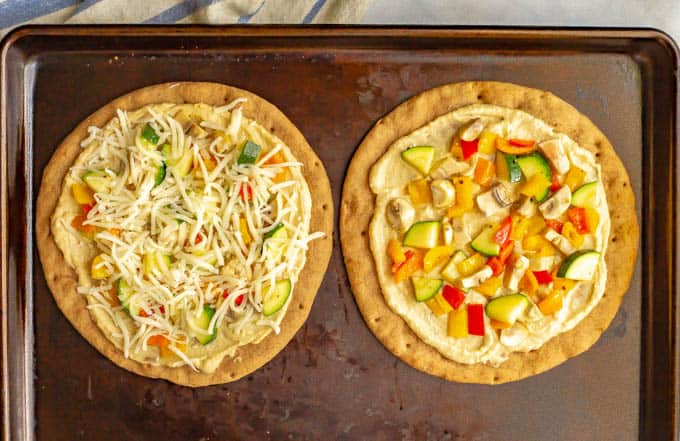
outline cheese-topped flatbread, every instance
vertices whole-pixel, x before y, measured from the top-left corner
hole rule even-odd
[[[241,347],[260,344],[268,335],[281,333],[289,305],[297,300],[298,286],[310,246],[326,236],[327,231],[310,231],[313,201],[302,170],[310,164],[300,161],[281,137],[243,113],[251,96],[238,96],[219,105],[164,102],[148,104],[135,109],[115,108],[115,116],[103,125],[88,125],[86,138],[79,140],[81,151],[66,173],[51,221],[51,233],[67,264],[77,273],[77,295],[85,299],[93,322],[126,359],[150,366],[184,370],[209,375],[217,372],[225,357],[239,362],[249,356]]]

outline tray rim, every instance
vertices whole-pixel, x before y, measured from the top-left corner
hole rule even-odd
[[[1,303],[0,312],[7,311],[9,275],[8,248],[8,155],[7,116],[9,112],[6,100],[7,73],[6,68],[8,51],[24,38],[32,36],[62,37],[88,35],[95,37],[167,37],[184,36],[211,38],[227,35],[248,38],[293,38],[308,39],[314,37],[362,38],[377,37],[397,40],[407,38],[443,38],[460,37],[483,40],[498,37],[519,39],[604,39],[639,39],[652,41],[661,46],[676,63],[671,76],[675,78],[675,103],[672,133],[673,137],[670,168],[675,170],[675,175],[670,177],[669,189],[676,197],[672,201],[673,207],[678,208],[679,182],[677,178],[680,168],[678,159],[677,138],[680,122],[677,114],[680,48],[673,38],[662,30],[650,27],[564,27],[542,26],[460,26],[356,25],[157,25],[108,25],[25,25],[14,28],[0,42],[0,237],[0,287]],[[676,218],[672,224],[670,234],[674,242],[668,286],[671,293],[668,313],[671,321],[670,338],[672,389],[672,397],[669,409],[674,440],[680,439],[678,424],[680,420],[680,372],[677,357],[680,352],[678,298],[680,291],[680,237],[680,221]],[[2,375],[3,439],[10,440],[14,432],[9,410],[10,398],[7,331],[8,327],[7,313],[2,313]],[[25,274],[32,274],[24,280],[17,278],[17,288],[23,283],[26,294],[23,305],[23,314],[28,317],[25,326],[30,327],[29,342],[32,347],[32,303],[33,245],[29,244],[25,250]],[[23,422],[25,428],[33,429],[35,424],[33,391],[34,386],[32,353],[24,353],[25,369],[21,374],[24,381],[24,394],[31,406]],[[31,203],[24,209],[31,214],[33,209],[32,149],[25,152],[28,165],[24,168],[25,189],[24,200]],[[645,353],[645,327],[641,335],[640,435],[644,436],[645,425],[643,383],[642,379]],[[644,85],[640,85],[642,90],[643,148],[647,131],[645,109]],[[631,53],[624,48],[612,46],[610,51],[591,51],[596,54],[613,53]],[[642,203],[643,231],[649,232],[651,222],[647,222],[645,214],[648,206]],[[568,49],[569,44],[557,50],[538,49],[548,56]],[[20,439],[35,439],[32,431],[20,433]],[[27,225],[24,239],[33,237],[32,225]],[[643,188],[647,172],[648,164],[642,164]],[[643,237],[641,259],[648,258]],[[643,273],[642,288],[647,291],[647,277]],[[646,306],[643,298],[642,308],[643,321]],[[24,140],[32,135],[24,133]],[[487,48],[480,52],[490,52]]]

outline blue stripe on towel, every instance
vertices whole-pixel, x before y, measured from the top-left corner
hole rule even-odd
[[[157,24],[174,23],[192,14],[196,11],[222,0],[186,0],[180,3],[179,3],[172,7],[167,9],[159,14],[144,21],[145,24]]]
[[[4,28],[46,15],[73,5],[77,4],[79,0],[45,0],[38,2],[27,0],[6,0],[0,4],[0,28]]]
[[[304,16],[302,24],[310,24],[318,14],[319,12],[326,2],[326,0],[317,0],[305,17]]]
[[[262,8],[267,0],[263,0],[257,8],[252,14],[240,16],[237,21],[237,23],[241,24],[245,24],[249,22]]]

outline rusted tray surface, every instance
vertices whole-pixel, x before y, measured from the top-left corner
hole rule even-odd
[[[677,50],[668,37],[654,30],[374,28],[203,27],[29,27],[10,33],[2,47],[2,106],[1,111],[3,379],[4,436],[9,440],[258,440],[263,439],[542,440],[675,440],[678,404],[677,229]],[[60,141],[80,120],[113,98],[145,85],[176,80],[201,80],[222,82],[251,90],[276,104],[297,124],[326,165],[337,205],[346,167],[357,144],[379,117],[407,98],[428,88],[448,82],[477,79],[508,81],[552,91],[590,117],[607,134],[630,172],[643,226],[641,253],[632,285],[613,324],[591,350],[542,375],[519,382],[494,387],[448,383],[408,367],[385,350],[366,328],[352,298],[337,240],[333,259],[308,321],[288,347],[264,368],[236,383],[194,390],[136,376],[116,367],[84,341],[61,314],[48,291],[33,241],[33,211],[43,168]]]

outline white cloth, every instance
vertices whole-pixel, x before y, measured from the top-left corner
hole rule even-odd
[[[16,26],[29,23],[38,24],[110,24],[114,23],[127,24],[137,23],[150,24],[194,23],[214,24],[257,23],[315,24],[328,23],[358,23],[371,0],[0,0],[0,37]]]

